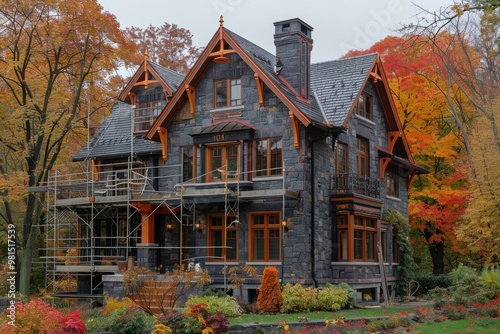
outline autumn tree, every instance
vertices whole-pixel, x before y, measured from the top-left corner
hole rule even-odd
[[[141,59],[146,52],[151,60],[163,66],[179,73],[187,73],[191,66],[198,58],[201,53],[201,49],[192,45],[192,36],[189,30],[181,28],[174,24],[165,23],[160,27],[155,27],[151,25],[144,29],[136,27],[131,27],[126,29],[127,35],[134,41],[137,46],[138,53],[136,54],[137,60]]]
[[[428,49],[417,44],[407,45],[407,37],[398,37],[390,36],[375,44],[369,49],[361,52],[367,53],[378,52],[383,57],[385,70],[388,75],[389,85],[399,116],[413,155],[418,164],[430,170],[431,174],[418,176],[414,181],[409,196],[409,216],[414,237],[412,241],[418,243],[422,238],[426,243],[421,247],[413,247],[417,249],[425,247],[432,262],[432,271],[437,274],[444,272],[446,261],[453,266],[453,260],[462,248],[456,241],[455,232],[456,223],[463,212],[467,197],[467,173],[463,172],[466,166],[464,162],[462,144],[455,126],[451,128],[447,108],[448,103],[438,87],[429,82],[434,73],[433,63],[435,59],[429,56]],[[356,55],[360,52],[352,52],[348,55]]]
[[[55,0],[42,1],[28,0],[5,0],[0,6],[1,31],[0,38],[0,83],[2,128],[0,132],[1,168],[3,179],[0,190],[3,207],[1,217],[5,223],[14,223],[18,228],[19,291],[28,296],[30,291],[30,280],[34,251],[34,242],[40,227],[44,225],[44,209],[43,198],[32,192],[22,194],[22,203],[11,195],[17,187],[35,188],[43,184],[56,162],[69,133],[87,118],[89,102],[98,99],[91,93],[105,90],[105,81],[118,65],[124,49],[133,49],[135,45],[127,43],[114,16],[102,10],[97,1]],[[12,215],[14,211],[22,212],[22,217]]]
[[[423,12],[416,24],[405,27],[404,31],[419,38],[411,40],[412,45],[427,49],[428,54],[434,57],[432,78],[426,75],[426,80],[437,88],[446,99],[450,124],[452,128],[456,129],[466,154],[470,175],[472,196],[461,224],[456,227],[459,238],[467,243],[470,248],[482,253],[482,263],[498,262],[500,251],[497,246],[500,235],[496,224],[490,223],[499,219],[500,208],[496,178],[500,153],[498,106],[500,90],[500,8],[497,1],[468,1],[445,8],[437,12]],[[476,245],[489,245],[486,249]],[[443,41],[444,34],[448,38]]]

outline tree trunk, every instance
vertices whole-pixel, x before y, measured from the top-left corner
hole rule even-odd
[[[429,251],[432,259],[433,267],[433,274],[435,275],[439,275],[444,273],[444,244],[445,243],[441,242],[439,243],[435,243],[429,244]]]

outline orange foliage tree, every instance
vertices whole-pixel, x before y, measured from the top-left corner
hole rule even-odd
[[[263,272],[262,281],[260,286],[259,293],[257,301],[257,305],[258,309],[262,312],[279,312],[283,301],[280,284],[279,285],[278,270],[274,267],[266,267]]]
[[[410,190],[409,209],[409,216],[413,229],[417,234],[416,243],[421,237],[426,242],[429,255],[431,259],[433,273],[438,274],[445,272],[445,259],[448,257],[450,266],[456,265],[452,259],[460,256],[464,249],[457,241],[455,231],[458,222],[466,206],[468,195],[468,160],[464,150],[463,131],[451,122],[448,112],[448,101],[441,89],[431,82],[435,77],[437,58],[430,50],[417,43],[408,46],[408,37],[387,37],[367,50],[360,52],[352,52],[348,55],[377,52],[383,57],[385,70],[388,75],[391,92],[413,155],[417,163],[432,171],[427,175],[422,175],[415,179]],[[446,43],[449,36],[443,33],[441,42]],[[460,92],[453,92],[456,99],[460,98]],[[418,249],[423,247],[413,247]]]
[[[2,20],[2,32],[0,36],[0,49],[3,53],[0,62],[0,117],[2,121],[0,132],[0,171],[4,179],[0,185],[2,204],[0,216],[4,223],[16,224],[18,253],[19,291],[28,296],[30,292],[30,280],[37,233],[41,231],[36,226],[44,226],[44,213],[43,194],[38,199],[36,193],[24,193],[22,200],[10,195],[16,187],[25,189],[42,185],[57,162],[70,133],[88,119],[89,101],[98,106],[103,105],[103,100],[109,100],[109,94],[103,94],[108,87],[107,81],[114,71],[122,62],[123,50],[134,49],[134,44],[127,41],[113,15],[103,11],[97,1],[57,0],[40,1],[30,0],[4,0],[0,9],[0,16]]]

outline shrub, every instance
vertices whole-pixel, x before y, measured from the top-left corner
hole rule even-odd
[[[316,307],[318,310],[333,311],[337,311],[344,307],[347,304],[349,296],[347,291],[341,288],[333,287],[326,287],[318,291],[317,298],[317,302]]]
[[[159,317],[155,326],[155,329],[163,328],[164,332],[172,331],[171,333],[181,334],[200,333],[208,333],[219,334],[227,332],[228,319],[220,312],[215,312],[214,314],[210,315],[206,304],[199,304],[195,305],[187,306],[184,313],[181,313],[175,310],[170,311]],[[161,324],[165,327],[160,327]]]
[[[241,313],[240,307],[234,298],[230,296],[219,297],[215,296],[191,296],[186,302],[186,307],[202,304],[207,304],[207,310],[209,315],[213,315],[218,312],[222,313],[225,317],[232,317],[240,315]]]
[[[304,288],[301,284],[297,283],[293,285],[287,282],[283,288],[283,303],[281,309],[281,313],[306,312],[315,309],[316,306],[317,290],[313,288]]]
[[[10,325],[8,322],[4,322],[0,330],[1,333],[36,333],[63,334],[67,333],[82,334],[86,333],[85,325],[81,319],[80,312],[76,311],[65,314],[39,299],[35,299],[25,304],[20,302],[16,303],[16,311],[15,326]]]
[[[465,305],[469,303],[483,303],[488,301],[488,290],[480,284],[480,278],[475,269],[474,269],[461,264],[449,274],[451,280],[453,284],[451,297],[456,304]]]
[[[487,289],[489,299],[495,299],[497,296],[500,297],[500,267],[488,267],[483,269],[480,280],[480,284]]]
[[[261,312],[279,312],[281,306],[283,302],[283,299],[280,287],[278,275],[278,270],[274,267],[266,267],[263,272],[262,280],[257,301],[257,306]]]
[[[451,281],[449,276],[444,274],[442,275],[435,275],[431,273],[416,273],[412,279],[419,284],[419,288],[416,294],[419,295],[426,295],[431,290],[437,287],[448,289],[451,285]]]
[[[438,287],[431,289],[428,293],[429,297],[433,300],[433,306],[436,308],[440,308],[444,306],[448,299],[448,290],[444,288]]]
[[[348,296],[348,299],[346,303],[343,307],[344,308],[352,308],[355,306],[356,296],[356,290],[355,290],[348,284],[344,282],[342,282],[337,285],[333,285],[329,283],[325,284],[325,288],[336,287],[342,289],[346,291]]]
[[[99,311],[95,313],[92,311],[89,315],[87,322],[87,334],[105,332],[132,334],[142,334],[145,327],[146,328],[151,328],[154,323],[154,317],[147,315],[142,309],[136,305],[131,305],[129,306],[111,310],[107,310],[105,306]]]

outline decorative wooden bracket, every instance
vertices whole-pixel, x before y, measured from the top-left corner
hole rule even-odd
[[[291,122],[294,138],[294,147],[298,149],[300,146],[300,138],[299,125],[299,121],[295,116],[291,110],[289,113],[290,120],[291,118]]]
[[[190,85],[186,85],[186,91],[188,96],[190,109],[191,116],[194,117],[195,113],[195,87]]]
[[[378,73],[379,73],[379,69],[376,63],[374,67],[373,67],[371,72],[369,73],[370,77],[371,78],[372,78],[374,83],[377,83],[378,80],[382,80],[382,79]]]
[[[167,129],[163,127],[159,127],[157,131],[160,139],[162,150],[162,158],[165,160],[167,160]]]
[[[391,158],[387,157],[381,157],[380,160],[380,178],[381,180],[384,179],[386,169],[388,165],[391,160]]]
[[[413,174],[409,174],[407,178],[407,190],[409,190],[410,189],[414,178],[417,174],[415,173],[411,173]]]
[[[135,94],[132,92],[128,92],[128,95],[131,102],[132,103],[130,104],[135,106],[137,102],[137,98],[136,94]]]
[[[236,51],[231,49],[225,49],[224,47],[223,30],[223,16],[221,15],[219,20],[220,24],[219,33],[219,37],[220,49],[209,54],[209,57],[215,57],[214,60],[217,63],[221,64],[225,63],[230,62],[230,59],[225,55],[229,54],[236,53]]]
[[[395,144],[397,140],[401,135],[401,132],[399,131],[391,131],[389,132],[388,133],[388,149],[391,154],[393,153],[393,149]]]
[[[259,98],[259,103],[261,107],[264,105],[264,84],[257,73],[254,73],[254,76],[257,86]]]

